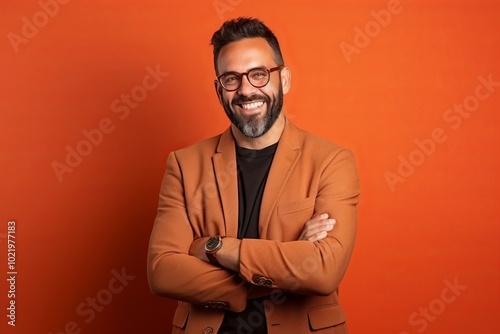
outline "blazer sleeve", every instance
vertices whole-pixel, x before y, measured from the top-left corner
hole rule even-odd
[[[359,183],[357,171],[353,154],[348,149],[342,149],[335,154],[331,160],[321,172],[318,189],[315,200],[315,214],[327,213],[337,221],[334,228],[325,239],[316,242],[302,241],[292,241],[282,242],[274,240],[248,239],[243,239],[240,250],[240,273],[243,278],[252,284],[274,288],[289,292],[313,295],[330,295],[336,290],[345,273],[353,251],[357,225],[357,206],[359,198]]]
[[[167,160],[167,168],[162,183],[159,199],[158,211],[151,234],[148,255],[148,280],[151,291],[155,294],[195,304],[214,305],[213,301],[222,302],[233,311],[239,312],[245,308],[248,289],[248,284],[236,274],[204,262],[189,254],[189,249],[193,239],[193,233],[186,210],[182,174],[174,152],[171,152]]]

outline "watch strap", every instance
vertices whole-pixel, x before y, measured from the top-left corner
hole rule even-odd
[[[210,262],[212,264],[216,266],[220,266],[220,265],[215,255],[216,255],[216,251],[214,252],[206,252],[206,255]]]

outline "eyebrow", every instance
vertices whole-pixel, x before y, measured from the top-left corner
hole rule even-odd
[[[239,74],[243,73],[247,73],[252,70],[261,68],[265,68],[267,69],[275,67],[273,66],[275,65],[271,66],[261,65],[262,66],[258,66],[252,67],[243,72],[236,71],[234,70],[222,72],[221,72],[216,76],[220,76],[227,73],[239,73]]]

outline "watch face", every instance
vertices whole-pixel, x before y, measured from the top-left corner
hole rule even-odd
[[[220,248],[221,242],[221,238],[219,237],[212,237],[208,239],[205,245],[205,250],[211,252],[209,251],[214,251]]]

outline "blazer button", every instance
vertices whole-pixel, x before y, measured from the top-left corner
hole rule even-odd
[[[260,284],[260,281],[264,278],[261,276],[256,274],[252,276],[252,281],[256,284]]]
[[[213,329],[210,327],[208,327],[204,329],[203,334],[213,334]]]
[[[270,279],[265,279],[264,284],[262,284],[266,287],[272,287],[273,285],[273,281]]]
[[[229,303],[221,301],[220,301],[216,303],[216,307],[218,308],[225,309],[229,309]]]

